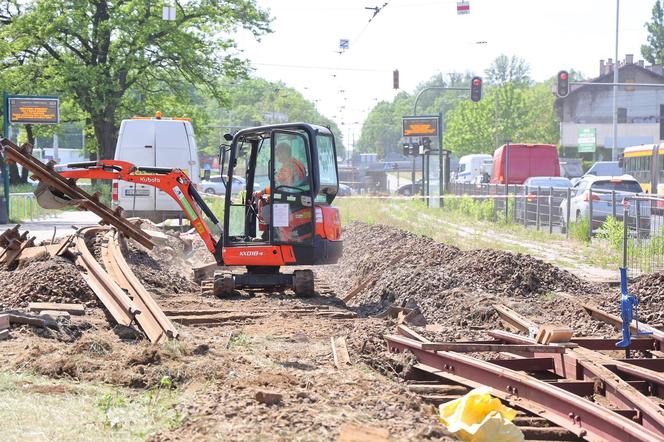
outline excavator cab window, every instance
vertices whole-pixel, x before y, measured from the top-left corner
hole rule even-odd
[[[272,134],[272,183],[273,183],[270,208],[273,240],[275,244],[312,244],[314,228],[314,215],[311,174],[310,143],[307,135],[298,131],[274,130]]]

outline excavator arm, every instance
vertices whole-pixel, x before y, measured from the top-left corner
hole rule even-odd
[[[218,249],[219,243],[212,234],[202,217],[202,212],[207,216],[223,235],[223,230],[219,221],[200,195],[187,175],[179,169],[152,167],[140,167],[128,162],[113,160],[100,160],[100,161],[72,163],[59,166],[65,170],[56,170],[62,177],[75,180],[83,178],[106,180],[121,180],[134,183],[152,186],[170,195],[182,209],[185,215],[204,242],[208,250],[218,259],[222,255]],[[37,195],[38,203],[40,198],[51,198],[52,196],[45,192]]]

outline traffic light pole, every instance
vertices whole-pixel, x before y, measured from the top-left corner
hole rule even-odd
[[[439,184],[441,199],[441,208],[442,206],[442,196],[446,187],[445,185],[447,177],[444,176],[444,170],[445,164],[442,157],[443,155],[443,113],[439,112],[439,148],[440,152],[439,157]],[[417,108],[419,100],[423,93],[432,90],[437,90],[446,91],[450,90],[457,91],[470,91],[470,88],[437,86],[433,86],[422,89],[415,98],[413,109],[413,116],[417,116]],[[412,170],[412,175],[413,190],[415,187],[415,170],[416,166],[415,161],[415,157],[413,157]],[[424,191],[424,174],[422,180],[423,185],[422,187]],[[424,170],[424,160],[423,162],[423,172]]]

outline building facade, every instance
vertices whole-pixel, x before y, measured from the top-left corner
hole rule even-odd
[[[570,93],[567,97],[557,99],[556,104],[560,119],[560,135],[562,156],[583,158],[587,160],[611,160],[614,143],[613,134],[613,87],[607,83],[612,83],[615,64],[611,58],[607,63],[600,61],[600,76],[589,81],[597,85],[572,85]],[[619,151],[628,146],[660,142],[664,137],[664,87],[621,86],[617,92],[618,124],[617,146]],[[632,55],[628,54],[618,67],[619,83],[627,83],[664,84],[661,65],[646,66],[642,60],[635,63]],[[587,145],[579,148],[580,138],[585,138],[589,132],[594,133],[596,147],[593,153]]]

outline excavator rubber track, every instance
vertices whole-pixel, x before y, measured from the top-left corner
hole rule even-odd
[[[228,297],[233,295],[237,290],[250,289],[268,289],[279,288],[292,290],[296,296],[304,298],[313,296],[315,292],[314,274],[312,270],[307,269],[303,270],[296,270],[291,274],[276,273],[264,274],[234,274],[229,271],[216,271],[212,278],[202,280],[201,285],[202,296]]]

